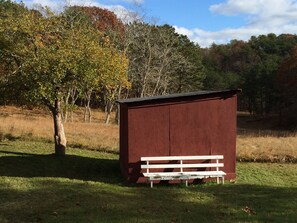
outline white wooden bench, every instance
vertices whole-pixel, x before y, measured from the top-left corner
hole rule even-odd
[[[204,156],[170,156],[148,157],[141,157],[142,162],[141,167],[144,177],[146,177],[150,183],[151,189],[153,186],[153,181],[162,180],[178,180],[185,181],[188,187],[188,180],[194,179],[213,178],[217,178],[217,183],[220,184],[220,177],[223,185],[224,183],[224,177],[226,173],[218,169],[225,165],[219,160],[223,160],[223,155],[206,155]]]

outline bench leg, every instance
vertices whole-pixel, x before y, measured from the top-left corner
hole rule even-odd
[[[222,183],[224,186],[224,175],[222,178]]]
[[[217,184],[219,184],[220,180],[219,182],[219,177],[217,177]]]
[[[186,187],[188,187],[188,180],[186,180]]]
[[[153,188],[153,181],[150,181],[150,187]]]

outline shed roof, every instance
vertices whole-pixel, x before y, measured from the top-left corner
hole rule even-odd
[[[242,89],[234,89],[232,90],[211,91],[201,91],[185,93],[172,94],[168,95],[156,96],[148,97],[136,98],[124,99],[118,100],[115,102],[122,104],[142,102],[150,102],[164,100],[172,99],[185,98],[197,96],[206,97],[214,97],[218,95],[219,94],[236,94],[242,91],[240,90]]]

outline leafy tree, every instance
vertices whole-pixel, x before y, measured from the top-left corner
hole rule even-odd
[[[106,119],[104,123],[109,124],[111,112],[112,112],[115,102],[119,97],[121,93],[122,89],[129,89],[131,85],[128,79],[127,73],[128,65],[128,60],[123,52],[119,52],[114,48],[106,53],[104,59],[105,59],[104,64],[108,64],[104,66],[100,66],[99,71],[103,74],[101,83],[101,87],[100,89],[105,97],[104,99],[105,103],[106,111]]]
[[[250,61],[253,57],[249,50],[243,42],[234,40],[229,44],[223,45],[219,45],[213,44],[210,49],[204,50],[204,54],[203,63],[207,71],[206,74],[203,85],[204,85],[204,89],[211,90],[219,90],[231,88],[238,88],[242,84],[244,77],[244,72],[249,66]]]
[[[275,82],[276,72],[279,66],[280,60],[279,56],[273,55],[269,55],[264,59],[256,65],[247,73],[246,80],[244,85],[245,93],[249,100],[249,111],[252,113],[261,114],[261,115],[265,114],[269,114],[276,102],[277,94],[275,86]]]
[[[158,26],[134,22],[127,27],[127,32],[128,38],[126,43],[126,47],[129,60],[129,79],[132,84],[132,89],[128,93],[129,96],[139,97],[159,95],[190,90],[194,88],[199,89],[201,86],[201,79],[203,79],[203,71],[198,47],[197,47],[184,36],[180,36],[175,32],[174,28],[168,25]],[[191,80],[193,84],[193,88],[189,88]]]
[[[107,45],[100,45],[99,41],[102,36],[98,30],[93,27],[88,19],[79,19],[74,22],[70,20],[67,15],[61,14],[57,16],[45,8],[42,13],[31,11],[23,7],[19,10],[6,11],[0,21],[1,33],[1,37],[12,46],[12,49],[4,49],[5,58],[9,61],[10,68],[4,85],[9,86],[13,86],[19,93],[23,101],[27,101],[33,103],[41,103],[45,105],[49,108],[53,115],[54,127],[55,154],[64,156],[66,147],[66,139],[63,126],[61,104],[71,86],[80,84],[84,87],[92,82],[94,88],[100,86],[107,74],[104,72],[110,64],[107,64],[104,55],[114,48]],[[6,93],[10,92],[10,88],[6,88]]]
[[[279,108],[280,115],[281,121],[290,126],[296,129],[297,123],[296,112],[297,114],[297,90],[296,92],[297,86],[297,45],[292,50],[290,55],[287,59],[283,61],[278,71],[276,84],[280,93]]]
[[[89,19],[95,28],[100,31],[106,34],[109,38],[116,37],[123,37],[125,32],[125,27],[122,21],[118,19],[116,15],[112,12],[106,9],[104,9],[97,7],[76,6],[68,7],[68,11],[73,12],[83,12]]]
[[[267,35],[261,35],[257,37],[252,37],[248,43],[252,49],[256,52],[259,58],[257,63],[246,73],[246,81],[244,87],[244,95],[248,98],[249,102],[249,109],[251,113],[262,114],[268,114],[272,111],[277,110],[277,105],[280,98],[279,92],[276,86],[276,75],[281,63],[285,58],[289,56],[291,50],[297,43],[297,36],[285,35],[285,34],[278,36],[274,34],[269,34]]]
[[[177,93],[194,91],[202,89],[203,85],[203,82],[205,78],[205,71],[204,67],[202,63],[202,53],[199,45],[195,44],[189,40],[186,36],[182,35],[178,35],[178,45],[177,43],[179,58],[179,63],[176,64],[176,69],[172,76],[169,87],[169,93]]]
[[[56,18],[51,15],[49,11],[46,19],[33,11],[25,10],[20,10],[12,12],[8,11],[1,20],[1,28],[6,23],[6,28],[2,30],[2,34],[11,44],[15,44],[13,50],[7,51],[7,56],[9,54],[12,65],[12,69],[8,81],[11,85],[15,86],[26,100],[34,102],[41,101],[46,104],[53,114],[55,136],[54,134],[55,144],[55,148],[56,154],[64,154],[66,146],[66,138],[64,132],[61,116],[60,102],[63,88],[63,83],[67,81],[66,73],[68,73],[71,65],[66,61],[68,60],[62,52],[66,50],[61,40],[64,33],[60,18]]]
[[[276,75],[280,65],[285,58],[289,56],[291,50],[297,43],[297,36],[284,34],[277,36],[274,34],[267,34],[269,35],[252,36],[248,42],[233,40],[228,44],[220,45],[213,44],[209,49],[203,49],[203,61],[206,71],[206,77],[204,81],[204,89],[238,88],[242,88],[243,92],[239,96],[239,105],[241,109],[249,110],[251,114],[256,114],[265,115],[277,110],[277,105],[280,99],[279,91],[276,86]]]
[[[81,87],[81,91],[85,104],[84,120],[87,121],[87,120],[91,121],[91,112],[90,103],[93,95],[96,93],[101,96],[100,98],[105,106],[106,116],[106,123],[109,123],[110,113],[113,108],[115,101],[121,94],[121,90],[129,86],[127,83],[127,76],[126,72],[128,63],[123,51],[119,50],[123,48],[123,40],[125,32],[125,25],[118,19],[114,13],[108,10],[95,7],[88,7],[74,6],[68,8],[65,13],[73,20],[81,19],[85,16],[90,22],[101,34],[99,42],[104,52],[101,52],[104,57],[101,62],[104,61],[105,65],[100,66],[100,73],[104,74],[98,79],[95,73],[90,72],[89,66],[86,66],[84,86]],[[107,65],[108,69],[104,69]],[[115,82],[111,83],[113,79]],[[115,83],[117,79],[118,83]],[[117,87],[113,86],[117,84]]]

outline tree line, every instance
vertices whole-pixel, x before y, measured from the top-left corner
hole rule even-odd
[[[296,82],[297,78],[296,68],[297,36],[289,34],[282,34],[278,36],[274,34],[253,36],[246,42],[237,40],[233,40],[229,44],[219,45],[214,44],[209,48],[203,50],[203,64],[208,72],[204,81],[204,88],[209,89],[236,88],[242,88],[242,92],[239,96],[239,110],[247,111],[252,115],[258,115],[265,116],[273,114],[279,115],[280,120],[280,124],[292,128],[296,128],[297,122],[296,111],[297,113],[297,102],[296,98],[297,88]]]
[[[243,92],[239,97],[239,109],[250,111],[250,114],[265,115],[276,113],[287,123],[294,124],[296,111],[296,74],[297,36],[284,34],[279,36],[273,34],[251,37],[249,41],[234,40],[227,44],[218,45],[214,44],[208,48],[200,48],[198,44],[189,40],[187,36],[178,34],[171,25],[154,25],[139,19],[125,25],[113,12],[96,7],[69,6],[60,13],[54,13],[48,8],[28,9],[22,3],[18,4],[7,0],[0,0],[0,104],[12,103],[18,105],[26,104],[47,106],[53,115],[56,154],[65,154],[66,139],[62,123],[72,119],[74,109],[81,105],[85,107],[84,121],[91,122],[92,115],[91,108],[99,107],[106,112],[106,124],[110,119],[110,113],[116,109],[115,101],[121,98],[144,97],[202,90],[218,90],[234,88],[242,88]]]

